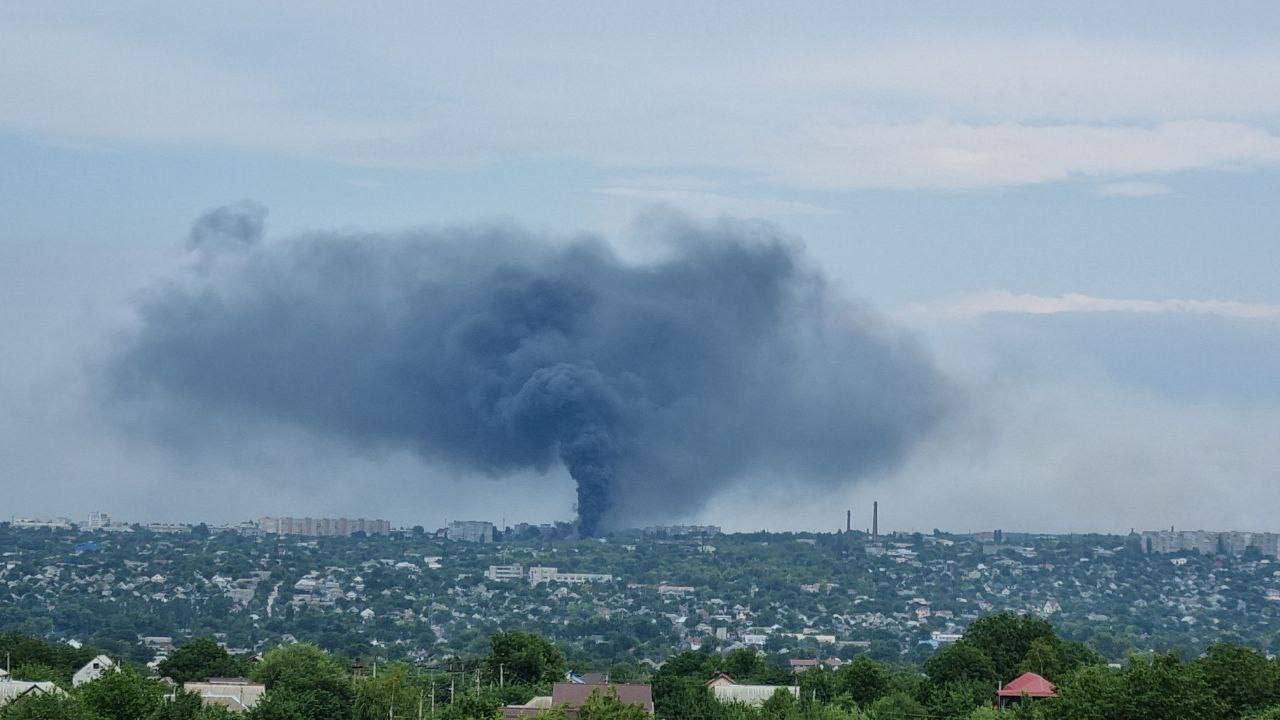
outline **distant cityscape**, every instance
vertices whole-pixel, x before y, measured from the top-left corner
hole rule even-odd
[[[382,519],[348,518],[323,518],[280,516],[262,516],[256,520],[216,525],[204,525],[211,530],[234,532],[247,535],[265,534],[292,535],[311,537],[348,537],[360,533],[367,535],[386,535],[395,530],[389,521]],[[132,523],[115,520],[108,512],[92,511],[83,524],[66,516],[44,517],[11,517],[9,524],[13,527],[23,529],[81,530],[111,532],[133,532],[136,527],[159,533],[175,533],[190,532],[202,523],[139,522]],[[572,524],[567,523],[548,523],[540,524],[518,523],[512,527],[500,529],[491,521],[457,520],[431,532],[435,537],[459,542],[492,543],[505,536],[559,538],[573,534]],[[712,525],[673,525],[669,526],[651,526],[623,531],[624,533],[652,537],[683,537],[721,534],[721,527]],[[413,528],[399,528],[400,531],[409,531]]]
[[[849,512],[836,532],[724,533],[714,525],[650,526],[588,539],[576,536],[573,523],[517,524],[501,528],[489,520],[455,520],[437,529],[393,527],[384,519],[271,516],[229,524],[127,523],[99,510],[82,519],[24,517],[0,525],[0,629],[95,645],[140,662],[156,663],[184,638],[212,636],[232,650],[257,653],[281,643],[311,641],[331,650],[433,663],[483,653],[488,636],[502,629],[525,628],[552,638],[597,667],[619,662],[658,664],[681,650],[750,648],[798,668],[816,662],[831,666],[863,653],[885,662],[920,662],[937,648],[956,642],[983,615],[1008,611],[1050,619],[1065,637],[1087,642],[1117,662],[1131,651],[1200,651],[1212,642],[1256,634],[1268,652],[1280,652],[1280,636],[1264,631],[1280,621],[1280,578],[1276,533],[1157,530],[1119,534],[1052,535],[989,530],[971,533],[906,533],[882,530],[875,506],[867,530],[854,530]]]
[[[1220,554],[1241,556],[1253,551],[1264,557],[1280,559],[1280,533],[1256,531],[1168,530],[1130,531],[1144,553],[1169,554],[1192,552],[1208,555]],[[211,530],[236,532],[244,535],[271,534],[313,537],[347,537],[360,533],[367,535],[387,535],[394,531],[408,532],[413,528],[396,528],[385,519],[263,516],[251,521],[206,526]],[[429,533],[435,537],[458,542],[491,543],[514,537],[561,538],[572,534],[572,525],[568,523],[518,524],[500,529],[494,522],[478,520],[456,520]],[[116,520],[108,512],[92,511],[82,523],[65,516],[45,517],[11,517],[9,523],[13,528],[68,530],[75,528],[92,532],[132,532],[138,527],[157,533],[190,533],[199,523],[148,522],[130,523]],[[723,529],[715,525],[652,526],[623,530],[619,534],[646,537],[676,538],[720,535]],[[1002,543],[1004,532],[998,529],[971,533],[976,540],[992,543]],[[878,502],[873,505],[872,526],[866,533],[873,538],[879,538]],[[852,532],[852,510],[846,514],[845,532]],[[1030,533],[1050,537],[1056,533]]]

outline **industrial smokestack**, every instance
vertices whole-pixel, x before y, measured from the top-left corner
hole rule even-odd
[[[846,511],[846,532],[851,532],[852,526],[852,513],[851,509]]]
[[[873,515],[872,534],[873,540],[878,540],[878,501],[873,501]]]

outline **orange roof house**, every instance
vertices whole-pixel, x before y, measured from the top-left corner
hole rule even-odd
[[[1023,697],[1035,700],[1053,697],[1057,696],[1055,685],[1038,674],[1028,672],[1011,681],[1000,689],[997,694],[997,706],[1006,707],[1011,704],[1021,702]]]

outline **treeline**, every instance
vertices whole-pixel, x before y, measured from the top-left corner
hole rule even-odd
[[[920,670],[859,657],[833,670],[818,668],[797,674],[748,649],[722,654],[703,651],[678,654],[649,676],[635,679],[651,683],[658,717],[667,720],[1081,720],[1280,720],[1280,664],[1253,650],[1233,645],[1215,645],[1199,658],[1183,659],[1172,654],[1133,656],[1121,667],[1111,667],[1089,647],[1059,638],[1047,621],[1002,613],[975,621],[961,641],[937,651]],[[350,661],[305,643],[274,648],[258,660],[233,656],[209,639],[189,641],[158,667],[155,678],[130,665],[73,689],[70,675],[95,652],[92,648],[71,649],[20,636],[0,636],[0,653],[8,654],[16,680],[51,679],[63,689],[58,693],[26,696],[0,710],[0,720],[249,720],[370,720],[428,718],[435,720],[490,720],[501,717],[501,707],[549,694],[553,683],[564,678],[568,667],[561,649],[536,634],[509,632],[491,636],[487,655],[454,662],[450,667],[423,669],[396,662],[354,671]],[[199,697],[182,692],[180,683],[242,674],[267,686],[257,706],[241,716],[201,705]],[[1003,712],[992,707],[999,687],[1025,672],[1034,672],[1057,684],[1057,698],[1024,700]],[[782,687],[759,708],[717,701],[706,683],[723,672],[739,684],[774,685]],[[581,720],[641,720],[642,711],[601,694],[579,712]],[[553,710],[542,713],[543,720],[560,720],[564,712]]]
[[[973,720],[1033,718],[1037,720],[1280,720],[1280,664],[1249,648],[1223,644],[1213,646],[1203,657],[1187,661],[1175,655],[1134,655],[1120,668],[1110,666],[1089,647],[1057,637],[1049,623],[1037,618],[1000,613],[975,621],[962,640],[939,650],[919,669],[882,663],[861,656],[833,671],[811,669],[792,678],[748,650],[725,654],[685,653],[668,662],[652,676],[659,717],[671,720]],[[740,684],[799,685],[799,697],[779,690],[759,710],[719,703],[706,688],[707,680],[723,672]],[[1002,712],[993,707],[999,687],[1026,672],[1033,672],[1056,684],[1059,697],[1042,700],[1024,699]]]
[[[15,680],[52,681],[58,689],[52,692],[32,692],[0,709],[0,720],[310,720],[374,720],[428,718],[435,720],[465,720],[500,717],[502,705],[525,702],[539,694],[549,694],[553,683],[564,678],[567,662],[557,646],[533,634],[514,632],[492,636],[487,656],[454,662],[449,668],[425,670],[402,663],[386,663],[364,670],[349,660],[304,643],[277,647],[256,660],[229,654],[212,639],[195,639],[183,645],[157,667],[155,676],[127,663],[91,682],[72,687],[72,674],[100,652],[93,648],[73,649],[18,635],[0,635],[0,654],[9,658]],[[265,685],[266,691],[254,708],[240,715],[219,707],[204,707],[198,695],[182,691],[182,683],[240,675]],[[600,720],[639,720],[635,708],[624,707],[613,698],[600,697],[589,710]]]

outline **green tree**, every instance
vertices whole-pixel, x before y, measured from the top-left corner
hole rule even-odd
[[[1280,703],[1280,672],[1275,662],[1269,661],[1262,654],[1250,649],[1234,645],[1215,644],[1196,663],[1203,672],[1205,680],[1223,706],[1227,708],[1229,719]]]
[[[972,624],[965,633],[964,638],[954,646],[967,645],[982,651],[991,661],[999,681],[1006,682],[1017,676],[1019,665],[1026,656],[1034,640],[1042,638],[1052,642],[1056,640],[1052,627],[1049,623],[1039,618],[1008,613],[999,613],[981,618]]]
[[[1052,720],[1119,720],[1125,716],[1117,715],[1127,703],[1125,681],[1121,673],[1102,666],[1090,666],[1077,671],[1057,687],[1058,697],[1044,702],[1045,715]]]
[[[12,678],[17,680],[32,681],[45,681],[65,683],[64,677],[55,669],[42,663],[35,662],[13,667]]]
[[[157,669],[162,676],[168,677],[178,683],[207,680],[211,677],[236,677],[245,673],[248,665],[241,659],[232,656],[212,638],[196,638],[178,647],[173,654],[158,665]]]
[[[658,684],[654,686],[655,707],[661,717],[677,720],[681,718],[714,718],[721,706],[704,682],[690,678],[665,679],[661,686],[664,691],[658,692]]]
[[[355,682],[354,720],[384,720],[390,717],[416,717],[416,713],[423,696],[422,689],[415,683],[410,675],[408,667],[402,664],[392,664],[379,671],[377,677],[365,678]]]
[[[445,720],[495,720],[501,717],[501,703],[495,695],[471,692],[457,697],[455,701],[443,709],[438,715]]]
[[[1225,717],[1228,709],[1217,699],[1200,666],[1182,662],[1173,655],[1161,655],[1148,660],[1133,659],[1124,669],[1126,711],[1131,720],[1200,720]]]
[[[717,716],[721,706],[704,683],[716,672],[717,659],[708,653],[700,651],[681,653],[669,659],[653,676],[652,683],[655,704],[658,715],[664,718],[712,718]]]
[[[1086,666],[1070,676],[1058,687],[1058,697],[1036,705],[1048,720],[1216,720],[1226,717],[1236,717],[1215,695],[1206,678],[1204,669],[1196,663],[1183,663],[1173,655],[1162,655],[1151,658],[1134,658],[1121,671],[1113,671],[1103,666]]]
[[[104,673],[98,678],[77,688],[77,693],[87,707],[105,720],[137,720],[150,717],[159,710],[164,702],[165,688],[160,682],[144,677],[130,665],[123,665]]]
[[[284,689],[274,691],[269,691],[263,695],[257,704],[245,714],[246,720],[306,720],[310,717],[303,706],[301,700],[293,697]]]
[[[721,664],[721,669],[740,683],[749,683],[764,667],[764,663],[756,651],[751,649],[743,648],[729,652],[724,658]]]
[[[882,665],[862,655],[849,662],[841,666],[835,673],[837,693],[849,695],[859,707],[866,707],[890,692],[893,675]]]
[[[535,634],[514,631],[495,634],[490,639],[490,651],[484,662],[485,673],[492,679],[504,678],[508,682],[545,686],[563,679],[566,668],[564,656],[556,645]]]
[[[838,687],[833,673],[822,669],[815,669],[797,675],[798,684],[801,689],[801,697],[807,700],[817,701],[824,703],[830,702],[838,694]]]
[[[953,682],[943,685],[930,687],[927,705],[931,717],[940,720],[966,720],[975,708],[985,705],[990,705],[994,696],[994,688],[985,682],[967,681],[969,682]]]
[[[1064,660],[1059,651],[1059,645],[1056,638],[1036,638],[1030,645],[1027,653],[1018,666],[1018,672],[1031,672],[1051,680],[1055,680],[1065,675]]]
[[[314,645],[300,643],[271,649],[253,671],[253,677],[266,685],[267,691],[251,714],[252,720],[345,720],[351,717],[354,697],[353,686],[342,664]]]
[[[0,635],[0,652],[14,668],[30,665],[42,665],[52,668],[56,672],[58,680],[69,684],[73,673],[102,651],[91,647],[73,648],[67,645],[53,645],[38,638],[20,634],[5,633]],[[14,677],[20,679],[28,679],[14,673]]]
[[[779,688],[768,698],[764,702],[761,707],[761,716],[770,720],[782,720],[797,709],[798,702],[795,696],[787,689]]]
[[[928,717],[928,710],[911,696],[900,692],[896,692],[879,699],[869,706],[866,713],[870,720],[918,720]]]
[[[987,683],[994,689],[997,682],[997,673],[992,659],[975,645],[963,642],[943,647],[925,662],[925,671],[931,683],[939,685],[972,682]]]

